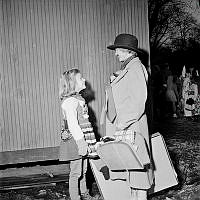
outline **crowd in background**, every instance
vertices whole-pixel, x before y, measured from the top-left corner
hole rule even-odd
[[[157,65],[152,67],[152,87],[153,103],[154,117],[157,119],[161,119],[167,117],[175,117],[173,118],[182,117],[186,117],[187,119],[198,120],[200,113],[200,78],[199,74],[198,69],[192,66],[183,66],[182,72],[179,74],[172,72],[168,63],[166,63],[161,66]]]

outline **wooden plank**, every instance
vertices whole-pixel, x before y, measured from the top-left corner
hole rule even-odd
[[[0,152],[0,165],[12,164],[19,163],[35,162],[39,161],[50,160],[58,160],[59,147],[49,147],[45,148],[41,148],[31,149],[12,151],[8,151]]]
[[[35,187],[40,186],[38,187],[46,186],[51,183],[68,182],[69,178],[69,175],[67,174],[63,174],[61,175],[57,175],[52,178],[46,175],[31,176],[16,178],[17,177],[12,177],[4,179],[0,179],[1,180],[0,187],[0,191],[7,190],[22,189],[26,188]]]
[[[3,85],[3,80],[2,82],[3,78],[2,79],[3,71],[3,54],[2,47],[3,43],[2,39],[3,31],[3,16],[1,11],[0,14],[0,56],[1,54],[0,59],[0,114],[1,112],[0,117],[0,145],[2,148],[3,144],[3,93],[2,89]],[[4,8],[2,6],[2,0],[0,0],[0,8]]]

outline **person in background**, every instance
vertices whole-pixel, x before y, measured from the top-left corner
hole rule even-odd
[[[160,99],[160,117],[161,119],[166,117],[168,114],[169,108],[168,110],[169,106],[166,106],[167,103],[166,98],[167,84],[168,76],[172,75],[172,73],[169,67],[169,64],[167,63],[163,63],[161,66],[161,84],[160,97],[159,101]]]
[[[195,103],[195,111],[194,109],[195,120],[197,121],[199,120],[200,112],[200,77],[198,73],[198,70],[196,70],[193,76],[194,80],[197,85],[197,91],[198,89],[197,96]]]
[[[177,109],[176,111],[177,104],[179,100],[179,98],[176,82],[175,77],[173,75],[169,75],[167,79],[167,86],[166,97],[166,101],[170,102],[171,104],[172,102],[172,107],[173,117],[176,118],[177,118]]]
[[[190,118],[188,119],[193,119],[193,117],[195,114],[195,106],[196,100],[198,96],[198,86],[195,80],[194,75],[195,74],[186,73],[186,77],[183,84],[183,90],[184,108],[184,116]]]
[[[84,99],[79,93],[81,91],[86,88],[85,84],[85,80],[78,69],[71,69],[71,70],[64,72],[61,77],[60,81],[59,96],[61,100],[61,108],[63,116],[63,123],[64,121],[63,129],[61,132],[61,139],[59,161],[70,161],[69,187],[69,191],[71,200],[90,200],[95,199],[89,195],[86,185],[87,157],[88,152],[93,153],[95,152],[95,147],[96,141],[92,126],[88,119],[88,109]],[[80,192],[79,189],[79,183],[80,185]]]
[[[184,78],[183,80],[182,95],[183,108],[184,112],[184,117],[188,117],[192,116],[192,112],[186,109],[187,105],[186,107],[186,100],[187,102],[190,86],[191,85],[190,74],[188,73],[186,73]]]
[[[114,44],[107,47],[109,49],[115,51],[115,55],[121,63],[121,69],[112,75],[110,81],[110,85],[106,88],[107,100],[105,111],[106,115],[110,122],[115,127],[115,131],[113,135],[117,140],[121,140],[123,138],[129,141],[137,146],[137,151],[140,157],[144,164],[147,164],[147,169],[143,172],[135,172],[133,171],[130,173],[132,196],[134,200],[147,200],[147,190],[151,187],[153,180],[153,175],[150,163],[151,157],[149,154],[150,150],[149,135],[146,112],[145,108],[147,99],[147,90],[148,74],[146,69],[139,59],[138,54],[142,52],[138,48],[138,39],[133,35],[124,33],[118,35],[115,39]],[[139,141],[144,141],[148,145],[143,145]]]
[[[152,119],[159,120],[161,118],[162,100],[162,82],[161,70],[159,65],[155,65],[151,66],[151,71],[152,87],[153,104],[153,114],[154,118]]]

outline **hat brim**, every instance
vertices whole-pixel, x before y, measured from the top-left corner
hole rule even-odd
[[[115,50],[117,48],[122,48],[134,51],[138,53],[143,53],[141,50],[131,47],[123,45],[111,45],[106,47],[110,50]]]

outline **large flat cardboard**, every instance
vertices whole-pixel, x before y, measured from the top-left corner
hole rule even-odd
[[[167,147],[164,140],[163,136],[159,133],[156,133],[152,135],[151,139],[152,149],[153,159],[155,167],[154,176],[155,174],[155,185],[152,191],[154,193],[165,189],[176,185],[178,184],[177,175],[174,168],[168,152]]]
[[[154,175],[155,173],[155,184],[150,191],[150,193],[154,193],[169,188],[178,184],[177,175],[175,171],[171,160],[164,140],[161,134],[160,133],[156,133],[151,136],[152,149],[153,157],[155,168]],[[106,180],[103,175],[98,169],[96,163],[99,161],[90,159],[90,164],[95,178],[99,189],[101,193],[105,200],[131,200],[131,194],[130,187],[128,186],[126,181],[122,180]]]
[[[105,179],[103,175],[97,168],[95,164],[96,160],[90,160],[91,169],[92,169],[95,179],[102,196],[103,196],[104,200],[131,200],[131,195],[129,186],[128,186],[126,181],[121,180],[117,180],[113,181],[109,179],[110,180],[105,180]]]

